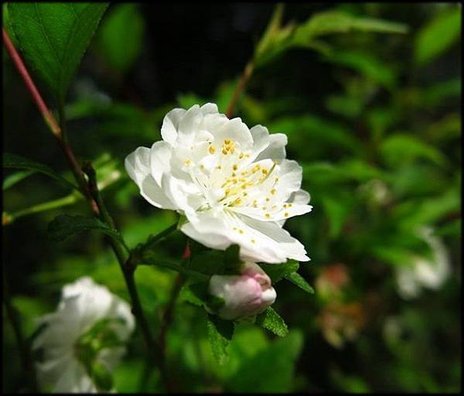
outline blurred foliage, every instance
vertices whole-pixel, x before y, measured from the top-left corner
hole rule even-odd
[[[187,286],[181,291],[167,338],[168,366],[179,392],[379,392],[459,392],[461,381],[460,293],[461,281],[461,90],[460,59],[461,6],[455,3],[427,4],[352,3],[319,5],[290,3],[273,14],[273,4],[194,5],[203,12],[196,18],[187,4],[111,4],[70,88],[66,107],[70,140],[79,158],[93,161],[105,200],[131,249],[179,220],[173,212],[155,209],[145,202],[123,168],[124,157],[138,146],[149,146],[159,138],[163,115],[173,107],[214,102],[225,112],[241,69],[253,56],[259,65],[237,107],[237,113],[250,127],[258,123],[288,136],[287,156],[303,165],[303,188],[311,192],[313,213],[287,221],[286,228],[306,246],[312,261],[299,265],[300,278],[287,278],[296,271],[272,274],[274,280],[286,278],[276,286],[278,298],[273,307],[288,325],[289,335],[281,338],[251,323],[236,324],[232,341],[221,344],[225,336],[214,326]],[[4,274],[26,338],[34,334],[36,318],[55,309],[62,285],[86,274],[127,300],[123,277],[100,232],[81,232],[59,244],[47,238],[46,227],[57,215],[88,216],[83,200],[63,197],[63,186],[51,180],[71,180],[70,172],[7,56],[3,55],[4,150],[20,157],[4,156],[4,162],[23,159],[22,170],[4,169],[3,213],[12,217],[3,230]],[[160,313],[168,303],[177,268],[187,239],[177,232],[157,243],[155,262],[164,260],[166,265],[141,265],[135,278],[153,331],[159,331]],[[128,355],[114,373],[115,386],[119,392],[160,392],[159,374],[146,362],[142,337],[137,332],[129,344]],[[418,258],[431,263],[423,276],[437,280],[436,256],[449,270],[433,290],[425,284],[418,297],[405,298],[398,280],[401,270],[413,268]],[[3,391],[8,392],[22,390],[21,368],[12,328],[3,311]],[[72,64],[61,79],[53,79],[54,60],[42,60],[36,66],[62,97],[74,71]],[[228,350],[223,365],[216,362],[208,338],[208,331],[218,338],[217,348]],[[437,255],[436,248],[420,235],[425,226],[444,247],[445,254]],[[16,4],[3,15],[4,24],[14,26],[22,5]],[[71,60],[83,55],[78,42],[71,55],[62,55]],[[82,219],[78,231],[100,227]],[[21,24],[18,18],[19,36],[36,24]],[[69,40],[87,40],[84,33]],[[192,261],[190,270],[198,270],[199,263]],[[274,316],[267,328],[280,320]]]

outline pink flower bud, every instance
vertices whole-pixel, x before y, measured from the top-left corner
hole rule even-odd
[[[274,303],[277,294],[271,285],[271,281],[268,275],[256,264],[248,261],[244,266],[241,275],[215,275],[210,278],[209,289],[210,294],[223,299],[225,303],[218,311],[217,313],[221,318],[231,320],[243,318],[261,313],[269,306]]]

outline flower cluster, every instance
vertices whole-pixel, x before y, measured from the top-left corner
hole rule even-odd
[[[270,134],[265,127],[258,125],[250,129],[238,118],[228,119],[224,114],[220,114],[216,105],[209,103],[200,107],[196,105],[187,110],[178,108],[171,111],[165,116],[161,129],[162,141],[155,142],[151,148],[139,147],[125,159],[126,171],[139,187],[141,195],[151,204],[160,208],[175,210],[187,218],[181,229],[186,235],[208,247],[223,250],[233,244],[240,244],[240,255],[244,260],[271,263],[281,263],[291,259],[302,261],[309,260],[303,245],[282,228],[286,219],[311,211],[309,194],[301,189],[302,169],[295,161],[285,159],[286,135],[280,133]]]
[[[226,115],[220,114],[215,104],[208,103],[202,106],[195,105],[187,110],[179,108],[174,109],[165,116],[161,129],[162,141],[155,142],[150,148],[140,147],[126,157],[125,166],[129,175],[139,187],[141,195],[155,207],[174,210],[186,218],[179,229],[189,237],[210,248],[224,250],[233,244],[240,245],[240,258],[246,263],[241,274],[226,276],[214,275],[210,281],[209,290],[211,294],[224,300],[224,305],[217,313],[225,319],[236,319],[257,314],[274,302],[276,295],[269,278],[254,262],[282,263],[290,259],[301,261],[310,260],[303,245],[282,228],[287,218],[311,212],[309,193],[301,189],[302,169],[297,162],[286,159],[287,136],[281,133],[270,134],[265,126],[257,125],[249,129],[240,118],[229,119]]]
[[[110,375],[111,371],[125,352],[124,342],[128,339],[134,328],[134,319],[128,304],[110,292],[106,287],[96,284],[88,277],[83,277],[63,287],[61,299],[56,312],[43,316],[38,323],[44,328],[34,341],[33,348],[41,357],[41,362],[36,364],[38,380],[42,390],[50,389],[53,393],[93,393],[101,390],[102,384]]]

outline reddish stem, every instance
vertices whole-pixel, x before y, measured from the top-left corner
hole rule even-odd
[[[3,39],[6,48],[11,58],[24,81],[27,88],[30,92],[42,115],[45,121],[55,136],[61,136],[61,129],[53,115],[46,105],[28,72],[19,54],[13,44],[5,28],[2,28]]]

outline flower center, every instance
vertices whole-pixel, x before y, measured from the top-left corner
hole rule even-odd
[[[279,177],[273,175],[277,163],[270,159],[254,162],[250,162],[251,152],[247,150],[242,150],[240,143],[230,138],[225,138],[220,146],[215,142],[209,142],[206,148],[206,155],[202,154],[202,159],[198,162],[188,158],[183,161],[185,169],[200,188],[207,202],[196,210],[208,210],[212,208],[257,207],[274,200],[277,191],[276,187]]]
[[[270,178],[275,168],[276,163],[271,160],[261,161],[257,163],[250,162],[250,152],[241,150],[240,144],[229,138],[224,140],[221,148],[216,156],[216,164],[213,170],[212,179],[213,180],[212,187],[219,192],[216,196],[215,202],[215,206],[232,207],[251,206],[257,207],[257,202],[261,201],[264,190],[262,187],[269,184]],[[275,194],[276,190],[273,187],[279,178],[274,178],[271,188],[266,188],[270,194]],[[214,144],[209,143],[209,152],[214,154],[216,151]]]

